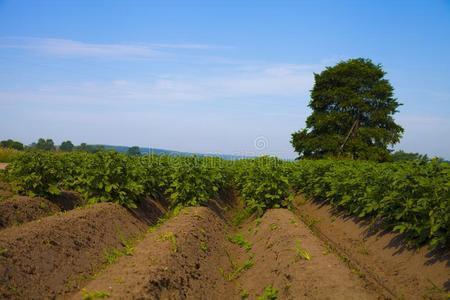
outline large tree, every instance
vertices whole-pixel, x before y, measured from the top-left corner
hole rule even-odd
[[[70,152],[71,151],[74,149],[74,145],[73,144],[70,140],[66,141],[63,141],[60,146],[59,149],[62,151]]]
[[[313,113],[306,119],[306,128],[292,134],[292,144],[301,158],[348,157],[356,159],[367,159],[381,161],[387,160],[390,152],[388,147],[398,142],[404,129],[394,122],[393,115],[397,112],[397,108],[401,105],[393,95],[393,87],[385,77],[386,73],[379,64],[374,64],[371,60],[359,58],[343,61],[332,67],[328,67],[319,74],[315,74],[315,83],[311,93],[311,99],[309,105]]]
[[[127,153],[129,155],[134,156],[141,155],[140,149],[141,148],[137,146],[133,146],[133,147],[128,148]]]
[[[36,149],[48,151],[55,150],[55,146],[53,141],[52,139],[48,139],[40,138],[37,143],[34,144]]]
[[[11,140],[13,139],[7,139],[9,140],[4,140],[0,142],[0,147],[16,149],[17,150],[23,150],[24,148],[23,144],[17,141]]]

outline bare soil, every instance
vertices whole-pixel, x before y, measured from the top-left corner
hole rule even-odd
[[[229,209],[229,201],[211,200],[208,207],[187,208],[157,227],[148,228],[167,210],[167,203],[144,198],[137,209],[129,210],[114,204],[99,204],[86,208],[80,208],[12,227],[0,230],[0,298],[25,299],[60,298],[79,299],[101,295],[116,299],[257,299],[270,291],[281,299],[445,299],[449,275],[448,257],[420,249],[415,252],[405,247],[399,236],[390,233],[376,234],[368,224],[343,216],[326,205],[310,202],[297,203],[297,215],[286,209],[271,209],[260,219],[251,218],[238,228],[232,226],[227,222],[239,208]],[[105,255],[113,249],[121,250],[122,255],[105,265]]]
[[[79,282],[96,272],[103,264],[106,250],[118,247],[123,247],[123,241],[134,238],[146,230],[147,226],[126,209],[116,204],[104,203],[85,208],[76,209],[17,226],[11,227],[0,231],[0,298],[29,299],[53,298],[59,294],[79,289]]]
[[[24,196],[16,196],[6,200],[0,201],[0,229],[11,226],[20,224],[41,218],[55,213],[60,212],[60,208],[55,204],[48,200],[43,198],[32,198]]]
[[[148,234],[136,247],[132,256],[124,256],[115,264],[109,267],[100,275],[86,286],[84,292],[80,292],[74,295],[72,299],[81,299],[86,293],[105,292],[115,299],[233,299],[234,290],[232,284],[224,279],[219,270],[221,266],[226,268],[228,261],[223,243],[225,239],[225,222],[212,210],[207,207],[185,208],[179,215],[169,220],[154,232]]]
[[[251,245],[251,250],[247,251],[241,248],[239,253],[232,255],[238,258],[237,265],[242,265],[242,261],[250,259],[255,264],[236,279],[236,283],[241,295],[248,295],[248,299],[255,299],[263,294],[267,286],[278,290],[278,299],[381,299],[385,298],[381,292],[361,278],[358,273],[354,272],[320,240],[291,212],[286,209],[270,209],[261,219],[246,223],[239,231]]]
[[[0,170],[2,170],[6,169],[6,168],[8,165],[8,163],[0,163]]]
[[[448,299],[450,288],[450,256],[448,252],[432,251],[426,247],[418,248],[410,248],[402,235],[391,232],[380,230],[365,220],[349,217],[341,212],[335,210],[329,205],[323,202],[315,201],[307,201],[299,196],[296,200],[298,213],[305,222],[309,224],[316,233],[331,244],[337,251],[344,255],[364,273],[398,298],[405,299]]]
[[[169,220],[154,232],[148,234],[136,247],[132,256],[122,257],[119,262],[109,267],[80,291],[73,295],[72,299],[80,299],[88,294],[103,293],[114,299],[255,299],[263,294],[265,289],[270,286],[277,290],[278,299],[384,299],[389,298],[376,286],[365,280],[362,275],[350,268],[321,241],[291,212],[285,209],[270,209],[259,221],[249,221],[236,231],[228,227],[218,213],[209,208],[199,207],[186,209],[178,216]],[[242,234],[245,240],[252,248],[247,250],[227,240],[237,234]],[[308,261],[297,252],[302,249],[311,257]]]
[[[0,201],[7,199],[13,196],[14,194],[12,190],[10,185],[8,183],[1,181],[0,182]]]

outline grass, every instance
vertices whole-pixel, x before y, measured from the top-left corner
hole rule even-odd
[[[208,246],[206,242],[205,241],[201,241],[200,244],[200,249],[204,252],[206,253],[208,250]]]
[[[232,219],[231,221],[232,225],[237,226],[243,225],[241,224],[252,215],[252,211],[248,209],[240,209]]]
[[[240,293],[241,300],[242,299],[247,299],[249,297],[249,293],[246,289],[242,289]]]
[[[304,215],[303,218],[303,220],[307,227],[311,229],[315,227],[315,225],[319,223],[320,221],[320,220],[310,216],[306,215]]]
[[[173,252],[177,252],[178,250],[177,242],[176,241],[176,237],[174,233],[172,232],[166,232],[160,236],[160,240],[165,241],[170,241],[170,242],[172,246],[172,250]]]
[[[230,273],[226,274],[223,268],[219,268],[219,270],[222,275],[227,281],[231,281],[235,279],[243,272],[251,268],[254,264],[253,258],[254,254],[251,254],[249,258],[242,263],[242,265],[238,265],[237,263],[233,261],[227,250],[226,253],[229,260],[233,270]]]
[[[20,155],[21,151],[9,148],[4,148],[0,147],[0,163],[8,163],[10,162],[15,158]]]
[[[233,243],[238,245],[243,248],[246,252],[250,251],[252,248],[252,244],[246,240],[245,240],[244,236],[240,233],[235,234],[237,235],[232,236],[228,236],[228,240]]]
[[[254,264],[253,258],[251,257],[243,262],[243,264],[239,266],[235,265],[234,266],[234,270],[227,275],[226,278],[229,281],[231,281],[235,279],[243,272],[251,268]]]
[[[309,261],[313,258],[312,257],[309,253],[308,251],[301,247],[301,243],[299,239],[298,241],[297,239],[295,247],[296,257]]]
[[[257,297],[257,300],[273,300],[277,299],[278,295],[278,289],[275,288],[270,285],[266,287],[261,295]]]
[[[90,292],[85,289],[83,289],[82,292],[83,296],[83,300],[90,300],[107,298],[111,297],[111,294],[109,292],[101,291]]]
[[[106,265],[110,265],[116,262],[120,257],[125,256],[129,256],[133,255],[134,251],[134,242],[130,240],[128,240],[122,239],[121,241],[123,248],[121,248],[123,249],[115,248],[105,251],[104,258],[104,264]]]

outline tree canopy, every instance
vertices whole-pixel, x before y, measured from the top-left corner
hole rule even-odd
[[[311,93],[311,99],[309,105],[313,113],[306,119],[306,128],[292,134],[291,142],[300,158],[318,158],[343,156],[358,159],[366,159],[384,161],[389,158],[389,146],[399,142],[404,129],[394,122],[393,116],[400,105],[393,93],[393,87],[385,77],[386,73],[379,64],[374,64],[371,60],[359,58],[340,62],[332,67],[328,67],[319,74],[315,74],[315,83]]]
[[[52,139],[48,139],[40,138],[37,143],[36,143],[33,145],[36,149],[48,151],[53,150],[55,150],[55,146],[54,143]]]
[[[0,142],[0,147],[6,148],[10,148],[18,150],[22,150],[24,149],[24,145],[21,143],[17,141],[11,140],[13,139],[7,139],[9,140],[4,140]]]
[[[134,146],[129,148],[128,147],[127,154],[130,155],[134,156],[138,155],[141,155],[140,148],[138,146]]]
[[[75,148],[74,147],[73,143],[69,140],[67,141],[62,142],[59,148],[62,151],[70,152],[71,151]]]

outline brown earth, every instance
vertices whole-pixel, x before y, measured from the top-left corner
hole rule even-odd
[[[8,183],[1,181],[0,182],[0,201],[7,199],[13,196],[14,194],[12,190],[10,185]]]
[[[384,291],[364,279],[363,275],[350,268],[322,242],[291,212],[285,209],[271,209],[258,221],[249,221],[237,231],[227,234],[227,226],[219,215],[211,209],[202,207],[186,209],[178,216],[169,220],[154,232],[148,234],[136,247],[132,256],[124,256],[115,264],[106,269],[82,290],[73,295],[72,299],[80,299],[88,295],[103,294],[115,299],[255,299],[264,293],[264,289],[270,286],[278,290],[278,299],[387,299]],[[251,244],[251,249],[247,251],[239,246],[228,241],[226,237],[233,237],[237,233],[243,234],[244,240]],[[297,253],[302,248],[312,257],[307,261]],[[250,263],[244,268],[246,261]]]
[[[52,298],[59,294],[79,289],[79,282],[99,269],[103,264],[106,250],[114,248],[123,248],[125,240],[134,238],[146,230],[147,226],[126,209],[118,205],[109,203],[103,203],[84,208],[79,208],[18,226],[7,228],[0,231],[0,298],[27,299],[33,299]]]
[[[74,295],[72,299],[82,299],[87,293],[106,292],[114,299],[231,299],[234,292],[233,286],[223,278],[219,271],[220,266],[227,269],[228,261],[224,247],[226,225],[224,221],[212,209],[202,207],[184,209],[179,215],[170,219],[155,231],[148,234],[136,247],[132,256],[124,256],[115,264],[108,268],[100,275],[86,286],[84,292],[80,292]]]
[[[8,163],[0,163],[0,170],[2,170],[6,169],[6,168],[8,165]]]
[[[296,199],[298,213],[305,222],[309,224],[316,233],[331,244],[336,250],[346,257],[368,276],[400,299],[448,299],[450,287],[450,253],[431,251],[426,247],[418,249],[408,248],[403,236],[395,233],[377,230],[366,221],[345,216],[342,212],[336,211],[329,205],[323,202],[315,201],[307,201],[299,195]]]
[[[349,269],[347,265],[329,250],[326,245],[315,236],[293,213],[286,209],[272,209],[267,211],[261,219],[246,223],[239,231],[251,245],[251,250],[247,251],[241,248],[239,252],[231,256],[240,258],[235,263],[240,266],[244,260],[249,259],[255,264],[236,279],[236,285],[240,291],[241,295],[248,295],[248,299],[256,299],[264,293],[265,288],[272,287],[278,290],[278,299],[383,299],[382,293],[364,280],[357,274]],[[306,251],[305,255],[300,254],[302,250]],[[305,259],[309,254],[310,260]]]
[[[403,247],[397,236],[388,234],[376,235],[363,223],[337,215],[329,207],[310,202],[297,203],[301,220],[287,209],[270,209],[261,219],[250,219],[238,228],[229,227],[227,221],[239,208],[232,210],[227,208],[227,201],[211,201],[208,207],[187,208],[158,227],[147,230],[166,210],[167,203],[145,198],[134,211],[112,204],[98,204],[88,208],[76,209],[17,226],[0,230],[0,297],[17,299],[66,298],[81,299],[85,297],[107,295],[113,299],[256,299],[271,287],[280,299],[444,299],[444,290],[448,284],[448,259],[419,250],[415,252]],[[105,266],[106,250],[119,249],[122,253]],[[240,242],[249,246],[248,250],[228,240],[241,233]],[[135,238],[134,245],[128,242]]]
[[[11,226],[20,224],[44,217],[55,213],[60,212],[60,208],[55,204],[48,200],[43,198],[32,198],[24,196],[16,196],[6,200],[0,201],[0,229]]]

